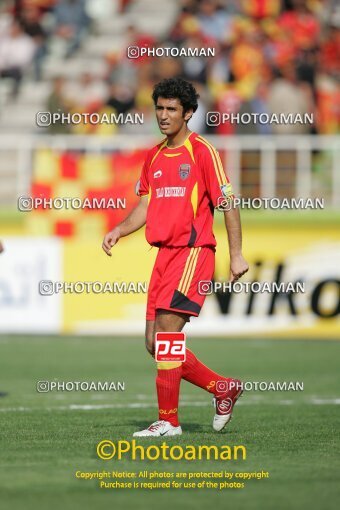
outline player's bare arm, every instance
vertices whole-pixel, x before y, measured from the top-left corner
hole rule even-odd
[[[125,220],[124,220],[119,224],[111,231],[105,235],[102,245],[103,249],[108,256],[112,256],[111,249],[118,241],[122,237],[128,236],[130,234],[138,230],[145,225],[147,212],[148,198],[147,196],[142,196],[138,204],[130,213]]]
[[[236,281],[248,271],[249,266],[242,254],[242,232],[239,209],[234,207],[229,210],[224,212],[225,223],[228,235],[228,239],[230,258],[230,273],[229,280],[232,282]]]

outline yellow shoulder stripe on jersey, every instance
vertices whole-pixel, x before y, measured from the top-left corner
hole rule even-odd
[[[194,217],[195,219],[197,211],[198,205],[198,183],[196,182],[193,188],[191,195],[191,202],[193,209]]]
[[[215,148],[206,140],[203,137],[199,136],[196,139],[205,145],[208,149],[211,155],[214,165],[214,167],[218,180],[220,186],[226,184],[226,178],[220,158]]]
[[[167,139],[164,139],[161,143],[161,144],[158,150],[154,156],[153,157],[149,166],[150,168],[152,164],[160,152],[167,143]]]
[[[200,136],[199,136],[195,139],[197,140],[205,145],[208,149],[211,155],[214,165],[214,167],[219,184],[221,186],[225,185],[227,183],[226,176],[223,169],[222,163],[218,154],[215,148],[206,140]]]
[[[190,287],[191,283],[195,270],[199,253],[201,249],[199,246],[198,248],[192,248],[188,256],[182,277],[179,284],[178,289],[182,294],[186,295]]]
[[[195,160],[193,152],[193,148],[188,136],[188,138],[185,140],[184,145],[188,151],[190,155],[193,162],[195,163]]]

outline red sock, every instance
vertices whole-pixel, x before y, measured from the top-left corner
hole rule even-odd
[[[188,349],[186,349],[186,361],[182,365],[182,378],[195,385],[202,388],[215,395],[223,393],[223,389],[227,389],[223,381],[229,381],[230,379],[220,375],[210,369],[196,358],[197,357]],[[217,385],[218,380],[222,382]]]
[[[163,369],[158,368],[157,373],[156,384],[158,400],[159,416],[159,420],[164,420],[169,422],[174,426],[179,426],[178,417],[178,406],[180,385],[182,374],[182,365],[175,368]],[[164,366],[163,362],[157,365]]]

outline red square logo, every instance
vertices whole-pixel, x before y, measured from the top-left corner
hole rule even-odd
[[[174,361],[185,362],[186,358],[186,344],[185,346],[186,337],[185,333],[181,332],[159,332],[156,333],[155,346],[155,358],[156,362],[170,361]]]

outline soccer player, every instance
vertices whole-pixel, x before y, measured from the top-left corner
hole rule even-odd
[[[158,127],[166,138],[147,153],[137,190],[140,200],[129,216],[104,237],[102,248],[111,257],[111,249],[120,238],[131,234],[146,224],[146,238],[150,245],[159,247],[149,286],[146,317],[146,349],[154,357],[154,342],[156,332],[180,332],[191,316],[198,316],[205,298],[199,287],[199,281],[211,281],[213,277],[216,241],[212,230],[214,209],[220,204],[221,197],[232,199],[231,186],[223,169],[218,152],[205,138],[189,130],[188,122],[197,108],[198,95],[191,83],[179,78],[163,80],[155,86],[152,96],[155,106]],[[214,394],[215,410],[213,429],[220,432],[230,420],[234,405],[242,392],[240,381],[220,375],[203,364],[190,350],[186,348],[186,362],[158,362],[156,382],[159,412],[158,419],[146,429],[133,434],[137,437],[174,436],[182,433],[178,418],[178,404],[181,378]],[[242,255],[242,238],[239,211],[233,207],[224,213],[229,245],[230,263],[230,280],[235,281],[248,271],[248,265]]]

